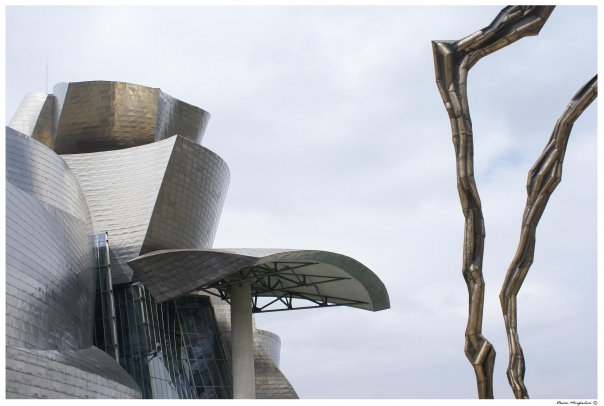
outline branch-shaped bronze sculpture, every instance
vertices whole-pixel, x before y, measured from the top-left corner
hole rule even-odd
[[[551,195],[561,180],[562,167],[566,148],[573,125],[576,120],[597,96],[597,74],[576,93],[562,115],[558,120],[551,136],[543,152],[529,172],[527,183],[527,198],[522,221],[520,240],[516,253],[507,272],[500,295],[500,299],[505,322],[509,348],[509,363],[507,371],[508,380],[516,398],[528,398],[528,393],[524,384],[525,362],[517,331],[517,295],[534,259],[537,226]]]
[[[451,121],[453,140],[456,154],[458,190],[466,222],[465,226],[463,260],[463,273],[469,292],[469,313],[466,331],[465,353],[475,369],[479,398],[493,398],[492,377],[496,351],[482,335],[482,316],[484,300],[484,283],[482,273],[482,265],[485,233],[480,201],[473,175],[473,136],[467,98],[467,77],[469,69],[481,58],[525,36],[537,35],[553,10],[554,6],[508,6],[502,10],[488,27],[458,41],[433,41],[433,49],[437,85]],[[522,222],[520,239],[516,253],[506,275],[500,296],[509,347],[508,380],[516,398],[528,398],[528,393],[524,384],[525,362],[519,339],[517,325],[517,295],[534,259],[537,226],[552,193],[560,182],[565,151],[574,122],[597,96],[597,75],[578,91],[557,122],[549,141],[543,152],[529,172],[527,184],[527,199]]]
[[[479,398],[493,398],[493,371],[495,359],[495,351],[492,345],[482,334],[482,329],[484,294],[484,282],[482,272],[485,233],[484,222],[479,195],[474,178],[473,165],[473,136],[467,96],[467,75],[471,67],[483,57],[526,36],[537,35],[553,10],[554,6],[508,6],[501,11],[489,26],[458,41],[433,41],[433,50],[437,85],[450,119],[456,156],[457,185],[465,221],[462,272],[469,292],[469,313],[465,336],[465,353],[475,371]]]

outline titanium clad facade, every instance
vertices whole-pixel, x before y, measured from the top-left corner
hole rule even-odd
[[[59,154],[68,154],[106,151],[133,147],[152,143],[178,134],[196,143],[200,144],[209,119],[209,113],[201,109],[178,100],[164,93],[160,89],[122,82],[92,81],[88,82],[70,83],[54,89],[62,95],[58,97],[57,129],[53,148]]]
[[[56,84],[51,95],[29,94],[10,123],[22,132],[7,127],[6,192],[6,290],[7,398],[172,398],[217,399],[233,397],[233,378],[243,376],[241,371],[232,372],[230,286],[241,278],[254,280],[253,312],[265,311],[257,297],[283,303],[290,311],[293,298],[318,306],[345,305],[376,311],[390,306],[384,285],[370,270],[351,258],[328,252],[273,249],[211,249],[229,184],[229,168],[217,154],[200,145],[210,116],[206,111],[171,97],[159,89],[121,82],[94,81]],[[279,368],[280,337],[253,327],[249,337],[253,344],[255,390],[256,398],[297,398],[297,394]],[[218,294],[223,301],[201,293]],[[251,373],[252,353],[247,352]]]
[[[133,147],[153,142],[159,90],[126,83],[97,81],[91,82],[69,83],[59,118],[54,150],[60,154],[96,152]]]
[[[90,214],[85,196],[78,181],[64,160],[40,143],[25,135],[10,128],[6,128],[6,181],[47,204],[63,211],[88,223],[90,222]]]
[[[122,150],[62,156],[76,177],[86,197],[91,214],[94,233],[108,232],[111,245],[112,278],[114,284],[127,283],[131,280],[132,271],[126,264],[127,260],[136,256],[140,251],[172,151],[175,138],[147,145]]]
[[[140,398],[140,391],[132,378],[110,357],[98,348],[92,346],[82,350],[42,350],[12,347],[7,347],[6,398],[86,398],[93,399],[106,398],[119,399]]]
[[[140,254],[162,249],[205,248],[212,247],[229,183],[229,170],[225,162],[215,153],[180,136],[176,136],[174,146],[155,205]]]
[[[137,385],[108,355],[93,347],[93,325],[95,273],[91,222],[84,195],[64,161],[50,150],[26,135],[7,128],[6,210],[6,395],[10,398],[55,397],[100,398],[141,397]]]
[[[177,134],[197,144],[201,145],[202,139],[210,118],[209,113],[197,107],[181,101],[161,91],[160,90],[155,133],[155,142],[167,138]]]
[[[34,130],[42,109],[48,96],[47,94],[34,92],[30,92],[25,95],[13,117],[8,125],[11,128],[31,137],[34,131]]]
[[[84,196],[74,178],[61,158],[35,140],[13,131],[7,131],[7,154],[6,225],[7,229],[6,244],[7,323],[6,327],[7,345],[49,349],[77,349],[92,345],[92,327],[94,304],[95,273],[91,223]]]
[[[256,331],[258,339],[262,345],[265,350],[266,354],[270,359],[275,366],[278,367],[280,366],[280,355],[281,341],[279,336],[269,331],[257,329]]]
[[[53,140],[56,99],[53,95],[48,95],[41,93],[28,93],[24,98],[8,126],[39,141],[45,145],[52,145]]]
[[[230,354],[207,295],[181,295],[159,304],[141,283],[131,283],[132,270],[126,262],[144,253],[162,249],[211,249],[229,182],[228,166],[219,156],[200,145],[210,114],[155,89],[127,83],[97,81],[56,84],[51,95],[31,94],[25,98],[10,124],[20,131],[7,127],[7,333],[6,396],[12,398],[232,398]],[[283,375],[277,378],[291,398],[295,393]],[[98,237],[107,233],[109,245],[98,246]],[[271,394],[260,388],[267,397],[282,397],[283,391]],[[258,363],[271,357],[259,355]],[[255,345],[260,354],[264,347]]]
[[[7,182],[6,196],[7,226],[6,253],[7,259],[6,280],[7,296],[6,333],[7,345],[49,349],[76,349],[92,345],[92,312],[94,308],[94,267],[92,262],[93,254],[90,243],[89,225],[39,201]]]
[[[62,156],[72,170],[82,187],[90,208],[95,233],[107,231],[111,239],[112,267],[113,282],[117,284],[130,282],[133,272],[126,262],[145,252],[166,248],[208,248],[212,246],[229,183],[229,170],[223,160],[211,151],[180,136],[175,136],[168,139],[142,146],[112,151]]]
[[[52,142],[49,144],[44,144],[49,148],[54,149],[56,136],[58,131],[58,125],[63,110],[63,106],[66,98],[69,85],[68,83],[57,83],[53,88],[53,95],[56,101],[54,110],[53,123],[53,127]]]

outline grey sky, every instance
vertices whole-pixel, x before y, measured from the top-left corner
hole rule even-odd
[[[373,313],[344,307],[257,315],[257,325],[281,335],[281,367],[302,398],[471,398],[476,396],[474,373],[463,353],[468,298],[461,272],[463,218],[457,194],[453,148],[448,118],[434,82],[431,39],[459,39],[489,24],[501,7],[191,7],[157,8],[125,7],[8,7],[6,14],[6,114],[8,120],[27,91],[45,91],[45,64],[49,65],[49,90],[60,81],[117,80],[157,87],[174,97],[200,107],[212,114],[203,144],[223,157],[231,169],[231,182],[214,247],[272,247],[328,250],[351,256],[369,267],[382,279],[390,293],[391,310]],[[558,6],[538,37],[528,37],[480,61],[471,71],[468,83],[475,138],[475,172],[485,217],[487,235],[484,268],[486,286],[484,334],[496,346],[495,397],[513,397],[506,380],[507,344],[498,296],[504,276],[515,251],[524,203],[527,172],[543,149],[557,119],[575,92],[596,73],[596,7]],[[563,177],[539,225],[535,261],[519,296],[519,330],[527,362],[527,386],[533,398],[596,398],[596,101],[575,124],[566,156]]]

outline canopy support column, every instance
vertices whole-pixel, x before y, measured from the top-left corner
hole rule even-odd
[[[255,399],[255,376],[253,342],[252,313],[251,298],[251,283],[248,281],[242,281],[231,285],[231,317],[232,339],[232,367],[233,389],[234,399]]]

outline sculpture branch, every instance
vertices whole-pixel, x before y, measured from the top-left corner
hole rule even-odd
[[[573,125],[576,120],[597,96],[597,74],[577,92],[557,122],[548,143],[543,152],[529,172],[527,183],[527,199],[522,222],[520,239],[516,253],[507,272],[500,295],[500,299],[505,322],[509,348],[509,363],[507,371],[508,380],[516,398],[528,398],[528,393],[524,383],[525,367],[525,362],[517,330],[517,295],[534,259],[537,226],[546,206],[550,196],[561,181],[562,167],[566,148]]]
[[[469,69],[481,58],[526,36],[537,35],[553,10],[554,6],[507,6],[497,16],[489,26],[458,41],[433,41],[433,48],[436,82],[451,122],[452,136],[456,157],[457,186],[465,221],[462,272],[469,292],[469,313],[465,336],[465,354],[475,370],[479,398],[493,398],[493,386],[492,382],[495,357],[495,351],[492,345],[482,334],[482,328],[484,297],[484,283],[482,271],[485,233],[484,222],[480,200],[474,177],[473,164],[473,136],[467,96],[467,77]]]

